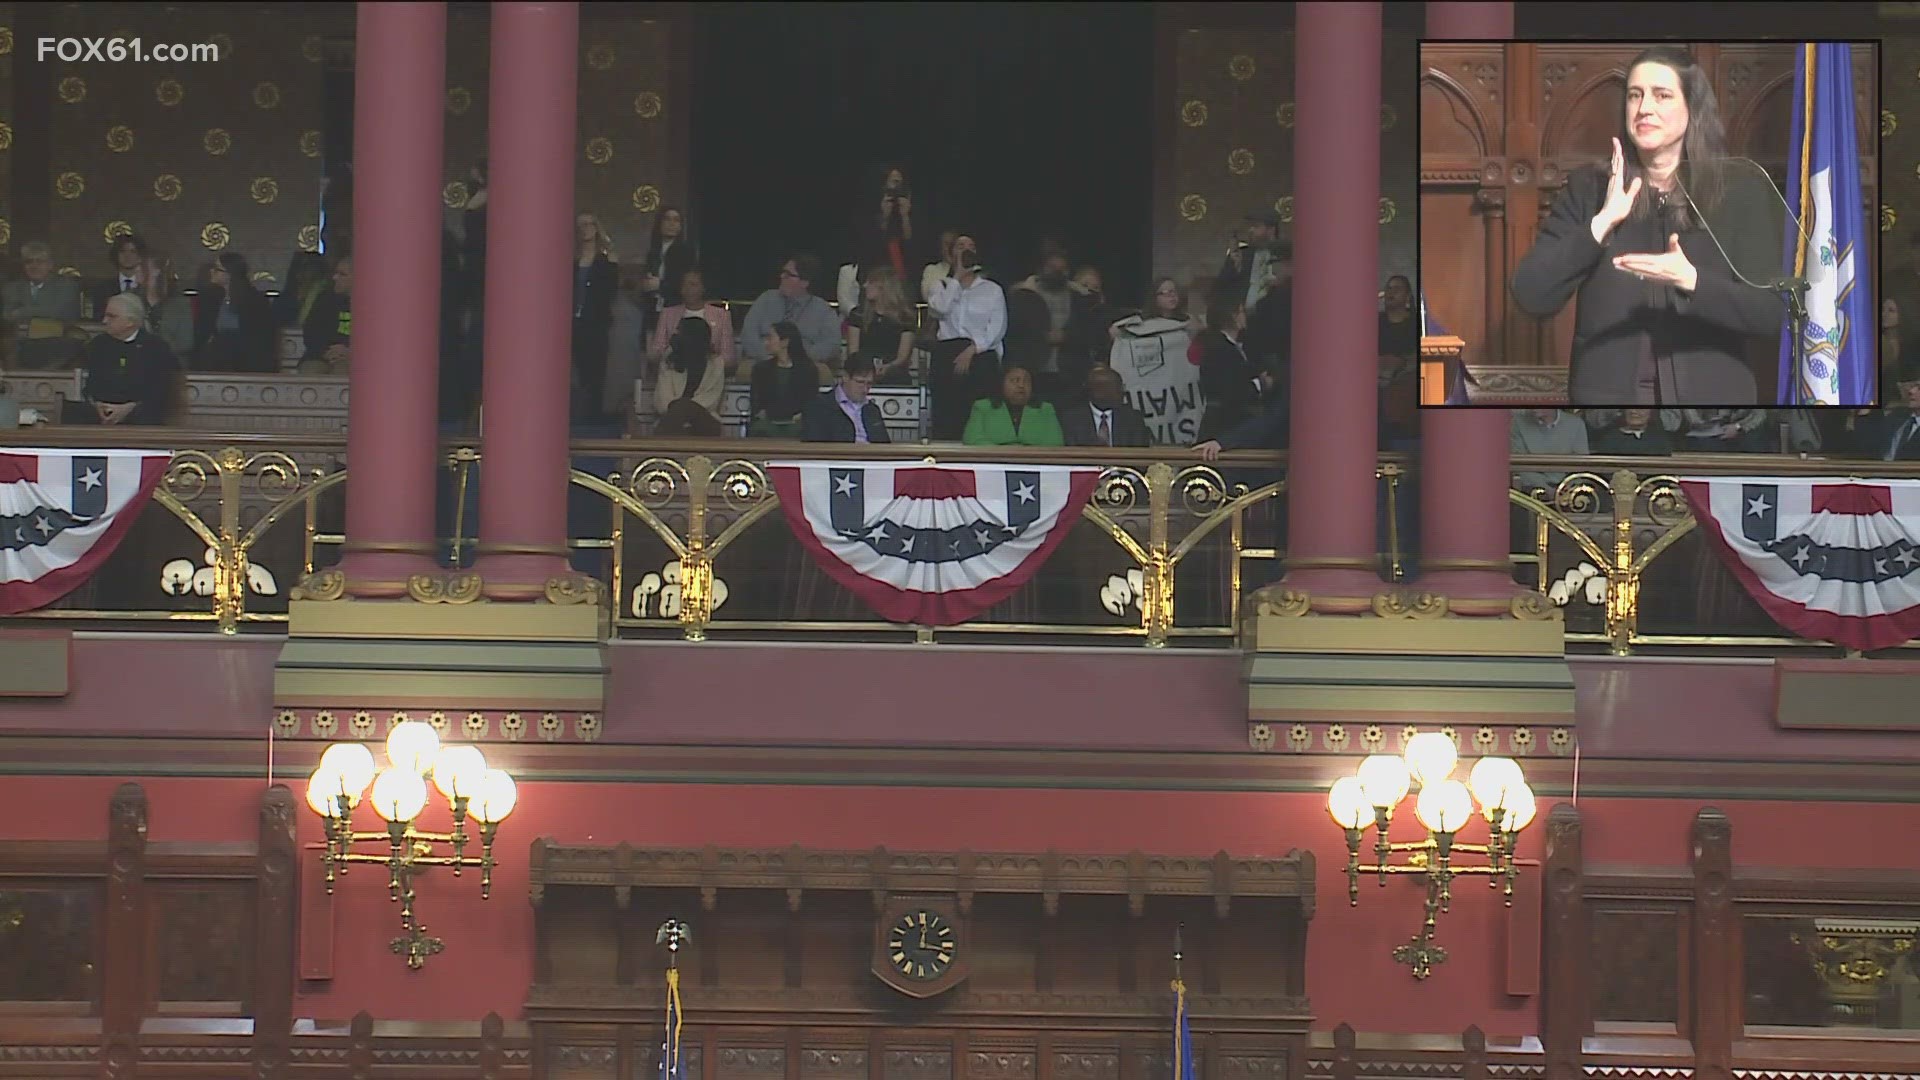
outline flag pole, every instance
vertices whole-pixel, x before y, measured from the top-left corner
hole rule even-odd
[[[682,947],[692,939],[690,929],[684,921],[669,919],[660,926],[656,934],[656,944],[665,944],[669,955],[669,965],[666,975],[666,1019],[660,1075],[661,1080],[681,1080],[680,1040],[683,1017],[679,989],[678,954]]]
[[[1173,958],[1176,984],[1182,980],[1183,947],[1182,942],[1184,927],[1184,923],[1177,923],[1175,933]]]

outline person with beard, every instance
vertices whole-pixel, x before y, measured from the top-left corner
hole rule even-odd
[[[1022,365],[1034,373],[1038,395],[1055,402],[1065,393],[1082,387],[1090,360],[1083,347],[1076,349],[1072,331],[1087,323],[1094,301],[1068,277],[1068,260],[1064,249],[1048,244],[1038,272],[1015,286],[1008,295],[1007,362]]]

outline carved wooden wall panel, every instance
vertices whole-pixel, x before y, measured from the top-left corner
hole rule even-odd
[[[1573,306],[1545,324],[1519,313],[1506,298],[1513,269],[1531,246],[1539,223],[1572,169],[1603,161],[1615,131],[1625,67],[1640,46],[1621,43],[1542,42],[1529,44],[1429,43],[1421,48],[1419,98],[1420,133],[1421,267],[1429,307],[1445,328],[1467,340],[1467,361],[1474,365],[1565,367],[1571,344]],[[1692,46],[1713,81],[1733,155],[1752,157],[1781,177],[1789,131],[1795,48],[1784,42]],[[1866,159],[1862,174],[1865,220],[1872,222],[1879,194],[1872,148],[1880,125],[1874,49],[1861,47],[1854,52],[1857,122]],[[1755,350],[1764,395],[1772,380],[1764,349]],[[1880,233],[1869,228],[1867,266],[1876,265]]]
[[[1596,904],[1590,916],[1593,995],[1593,1016],[1596,1021],[1678,1023],[1679,963],[1681,941],[1679,916],[1674,911]]]
[[[243,1003],[250,997],[255,895],[249,882],[166,885],[154,890],[154,959],[155,999],[160,1002]]]
[[[91,885],[33,887],[24,885],[0,891],[0,1002],[75,1002],[96,1008],[100,989],[97,948],[102,897],[99,887]]]

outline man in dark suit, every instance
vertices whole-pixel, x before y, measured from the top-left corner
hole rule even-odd
[[[863,355],[848,357],[842,376],[832,390],[815,395],[805,408],[801,418],[801,436],[802,441],[865,444],[882,444],[891,442],[879,405],[869,397],[874,375],[872,357]]]
[[[85,346],[86,395],[96,421],[104,425],[161,425],[170,418],[180,364],[161,337],[145,329],[146,313],[144,302],[134,295],[124,293],[110,298],[103,313],[104,332],[94,336]]]
[[[1067,403],[1060,412],[1060,422],[1066,446],[1146,447],[1151,445],[1151,435],[1143,415],[1124,400],[1122,380],[1112,368],[1105,365],[1096,365],[1090,368],[1085,379],[1086,401]]]
[[[1852,417],[1855,449],[1884,461],[1920,461],[1920,366],[1913,366],[1902,372],[1897,381],[1901,404],[1877,414],[1869,413]]]
[[[136,233],[126,233],[115,238],[109,246],[108,255],[112,273],[91,285],[86,294],[91,303],[91,310],[95,318],[103,318],[109,299],[125,291],[144,296],[146,292],[144,268],[148,256],[146,242]]]

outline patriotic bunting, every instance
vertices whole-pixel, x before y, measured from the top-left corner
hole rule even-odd
[[[0,450],[0,615],[10,615],[46,606],[81,585],[114,550],[164,474],[170,455],[163,451],[35,449]]]

